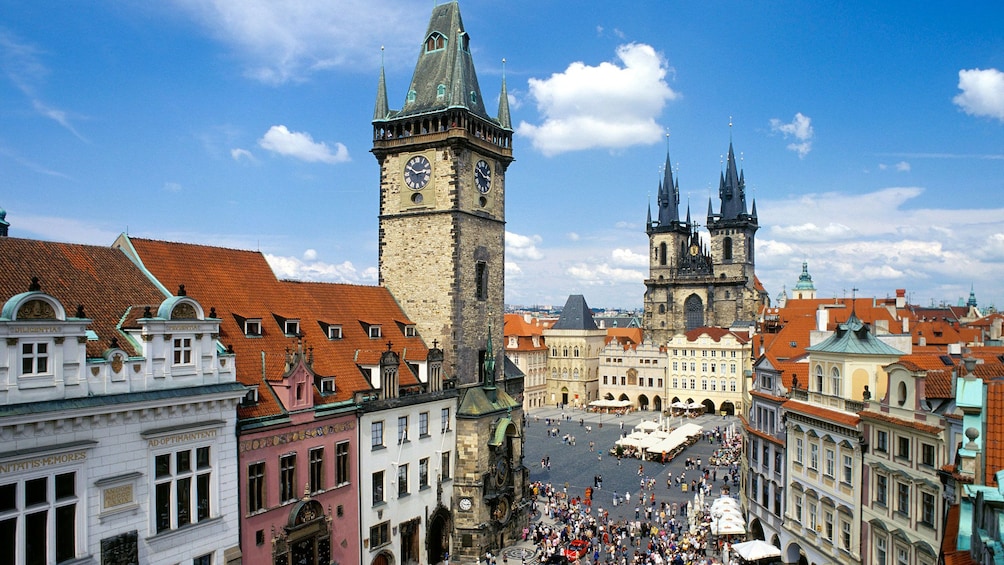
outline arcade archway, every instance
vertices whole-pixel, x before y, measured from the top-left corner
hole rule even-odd
[[[720,410],[726,414],[724,415],[731,416],[735,416],[735,408],[734,404],[730,401],[724,401],[720,406]]]
[[[710,414],[715,414],[715,406],[714,402],[709,399],[705,399],[702,403],[705,408],[705,413]]]
[[[653,411],[660,412],[662,412],[662,402],[661,397],[657,396],[655,396],[654,395],[652,405],[653,403]]]
[[[444,508],[440,507],[435,511],[430,519],[426,538],[427,552],[426,563],[437,563],[442,561],[449,548],[450,522],[450,515]]]
[[[641,394],[638,398],[639,410],[647,410],[649,402],[647,395]]]

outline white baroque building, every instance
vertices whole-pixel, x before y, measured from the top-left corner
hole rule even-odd
[[[118,249],[0,237],[0,336],[6,341],[0,352],[0,562],[18,565],[29,563],[77,563],[220,564],[239,560],[236,446],[235,441],[236,406],[246,390],[235,381],[234,358],[218,345],[219,320],[181,290],[176,297],[151,283]]]

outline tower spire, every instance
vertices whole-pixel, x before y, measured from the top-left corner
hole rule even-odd
[[[502,82],[498,112],[498,119],[500,126],[506,129],[512,129],[510,113],[508,101],[505,71],[506,58],[502,58]]]
[[[387,118],[390,112],[389,107],[386,88],[386,84],[384,58],[384,47],[381,45],[381,64],[376,102],[373,117],[374,121],[383,120]]]

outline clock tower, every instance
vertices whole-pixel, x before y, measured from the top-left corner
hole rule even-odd
[[[496,328],[495,341],[501,343],[504,311],[504,240],[506,171],[512,160],[512,129],[504,78],[496,117],[489,116],[477,79],[470,49],[470,36],[465,31],[457,2],[448,2],[434,7],[403,107],[399,110],[389,110],[384,72],[381,68],[373,125],[373,152],[380,166],[379,283],[391,291],[426,343],[438,342],[444,351],[444,374],[462,386],[482,382],[486,327]],[[502,367],[503,353],[500,349],[495,360]]]

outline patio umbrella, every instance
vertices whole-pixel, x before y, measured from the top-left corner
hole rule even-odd
[[[745,525],[740,521],[737,521],[733,519],[727,519],[723,518],[711,523],[711,533],[714,535],[738,535],[746,533]]]
[[[781,553],[780,549],[762,540],[752,540],[746,542],[738,543],[732,545],[732,551],[747,561],[754,561],[776,557],[780,557]]]

